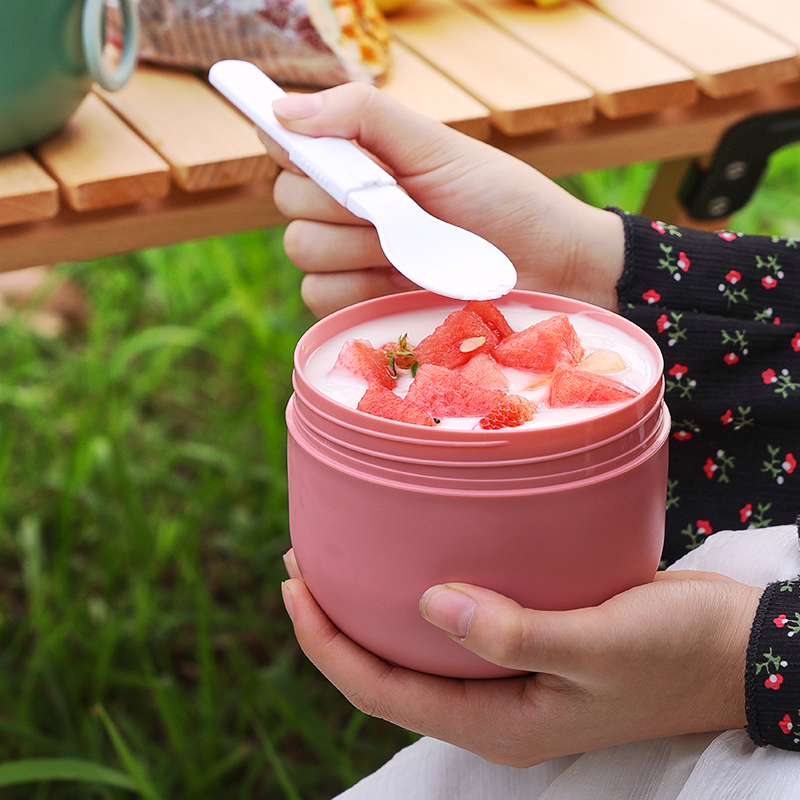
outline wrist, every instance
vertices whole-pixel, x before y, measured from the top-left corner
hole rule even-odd
[[[721,729],[744,729],[747,725],[745,702],[746,693],[745,678],[748,647],[753,622],[762,592],[761,588],[740,584],[733,584],[734,590],[727,604],[727,615],[723,612],[719,621],[722,659],[718,666],[718,691],[721,702],[717,705],[721,715],[717,727]]]
[[[575,296],[615,312],[618,308],[616,286],[623,272],[625,253],[625,236],[622,219],[616,213],[584,204],[581,214],[574,253],[572,270],[575,289]]]

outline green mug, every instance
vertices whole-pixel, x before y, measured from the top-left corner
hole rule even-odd
[[[0,154],[16,151],[47,138],[63,126],[87,95],[94,81],[107,90],[114,91],[122,87],[131,75],[136,63],[138,40],[138,18],[135,0],[119,0],[124,26],[122,54],[119,64],[112,71],[102,58],[105,41],[105,0],[0,0]]]

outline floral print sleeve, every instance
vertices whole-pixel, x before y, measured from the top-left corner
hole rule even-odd
[[[773,745],[786,750],[800,750],[800,579],[769,584],[762,596],[752,629],[748,651],[745,687],[746,695],[747,731],[751,739],[758,745]]]
[[[800,240],[723,232],[713,233],[678,227],[611,209],[622,216],[626,235],[625,269],[617,287],[620,313],[647,330],[659,345],[665,359],[665,399],[672,415],[666,537],[664,564],[671,563],[704,540],[713,531],[792,524],[800,508],[800,380]]]
[[[665,360],[665,397],[672,419],[664,565],[672,562],[716,531],[794,523],[800,506],[800,372],[800,240],[743,235],[725,231],[713,233],[678,227],[611,209],[623,218],[626,240],[625,267],[617,288],[620,313],[647,330],[659,345]],[[746,704],[749,736],[759,745],[772,744],[782,749],[800,750],[800,579],[770,584],[763,594],[752,629],[746,665]]]

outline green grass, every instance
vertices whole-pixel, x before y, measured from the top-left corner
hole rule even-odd
[[[49,341],[32,334],[17,320],[0,328],[0,788],[4,800],[117,798],[325,800],[379,765],[413,737],[353,710],[300,654],[280,600],[281,555],[288,546],[284,407],[289,396],[293,345],[312,320],[299,299],[299,275],[283,256],[279,230],[209,240],[58,268],[86,289],[95,311],[86,331]],[[795,149],[778,158],[758,198],[734,222],[743,230],[798,235],[800,175]],[[636,208],[653,176],[652,164],[565,181],[590,202]]]
[[[42,341],[17,323],[0,328],[0,762],[36,758],[79,758],[119,768],[135,778],[134,763],[162,798],[321,798],[341,789],[408,741],[408,735],[361,717],[301,658],[280,600],[281,555],[288,546],[283,410],[290,393],[292,354],[296,339],[312,321],[299,300],[299,275],[283,258],[279,231],[206,241],[62,268],[86,289],[94,306],[93,323],[82,336]],[[6,790],[2,797],[57,798],[131,796],[124,792],[70,782]],[[379,737],[359,728],[381,727]]]

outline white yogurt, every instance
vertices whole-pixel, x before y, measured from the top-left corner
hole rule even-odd
[[[464,303],[451,306],[407,312],[388,316],[351,327],[319,347],[310,357],[303,371],[308,380],[320,391],[342,404],[355,408],[367,387],[366,381],[345,370],[332,368],[345,341],[349,339],[365,339],[377,349],[405,334],[411,347],[430,334],[453,311],[464,307]],[[581,313],[567,315],[580,339],[586,355],[599,350],[613,350],[623,358],[627,369],[605,375],[641,393],[654,381],[656,368],[650,357],[632,337],[620,330]],[[551,426],[588,418],[605,413],[616,404],[588,407],[549,408],[546,402],[549,389],[547,385],[532,389],[527,388],[532,374],[501,367],[509,382],[508,392],[528,397],[538,408],[531,422],[525,423],[525,427]],[[524,304],[508,304],[499,308],[515,332],[520,331],[543,319],[554,316],[556,312],[532,309]],[[442,428],[471,429],[476,427],[479,417],[441,419]],[[401,396],[405,396],[412,379],[408,371],[399,371],[399,379],[394,391]]]

